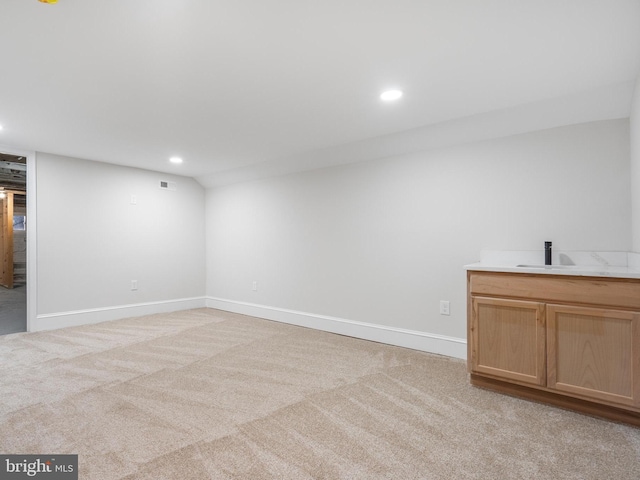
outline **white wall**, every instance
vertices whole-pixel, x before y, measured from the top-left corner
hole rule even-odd
[[[202,304],[205,291],[204,242],[204,189],[192,179],[108,164],[39,153],[37,157],[37,260],[38,324],[34,329],[108,319],[137,313],[128,307],[135,305],[172,303],[177,308],[185,305],[179,301],[200,296]],[[177,191],[166,191],[159,188],[160,179],[176,182]],[[76,313],[85,309],[94,312],[111,311],[109,315],[82,316]],[[131,279],[138,280],[138,291],[130,291]],[[137,204],[131,205],[131,195],[137,195]]]
[[[640,253],[640,74],[637,80],[632,104],[630,121],[631,153],[631,180],[632,202],[632,222],[633,240],[632,251]]]
[[[217,300],[231,300],[240,312],[243,304],[254,304],[457,338],[466,338],[466,277],[462,265],[477,261],[482,249],[541,249],[545,240],[553,240],[555,248],[566,250],[628,250],[630,246],[629,121],[624,119],[569,126],[382,160],[293,174],[286,176],[206,190],[207,296],[217,299],[211,305],[225,305]],[[451,316],[440,316],[438,311],[440,299],[451,300]],[[252,291],[252,281],[258,281],[258,291]]]

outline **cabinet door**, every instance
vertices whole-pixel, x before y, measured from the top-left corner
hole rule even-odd
[[[545,385],[545,343],[544,304],[536,302],[509,300],[481,297],[472,297],[472,311],[470,327],[471,355],[471,370],[475,373],[480,373],[528,384]]]
[[[547,329],[548,361],[547,386],[556,390],[617,404],[640,406],[640,314],[635,312],[571,306],[547,305]]]

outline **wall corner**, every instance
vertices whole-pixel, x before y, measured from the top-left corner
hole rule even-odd
[[[632,247],[633,252],[640,253],[640,74],[636,80],[630,115],[630,171],[631,191]]]

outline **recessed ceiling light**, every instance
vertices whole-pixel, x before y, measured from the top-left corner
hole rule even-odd
[[[4,129],[3,128],[2,124],[1,126],[0,124],[0,130]]]
[[[384,101],[391,101],[396,100],[402,97],[403,96],[403,92],[399,90],[390,90],[383,92],[380,96],[380,98]]]
[[[178,157],[171,157],[170,160],[170,162],[175,164],[179,164],[183,163],[183,162],[182,158]]]

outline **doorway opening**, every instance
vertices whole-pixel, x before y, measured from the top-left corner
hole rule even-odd
[[[27,331],[27,227],[28,223],[27,210],[27,158],[22,156],[0,153],[0,335]]]

